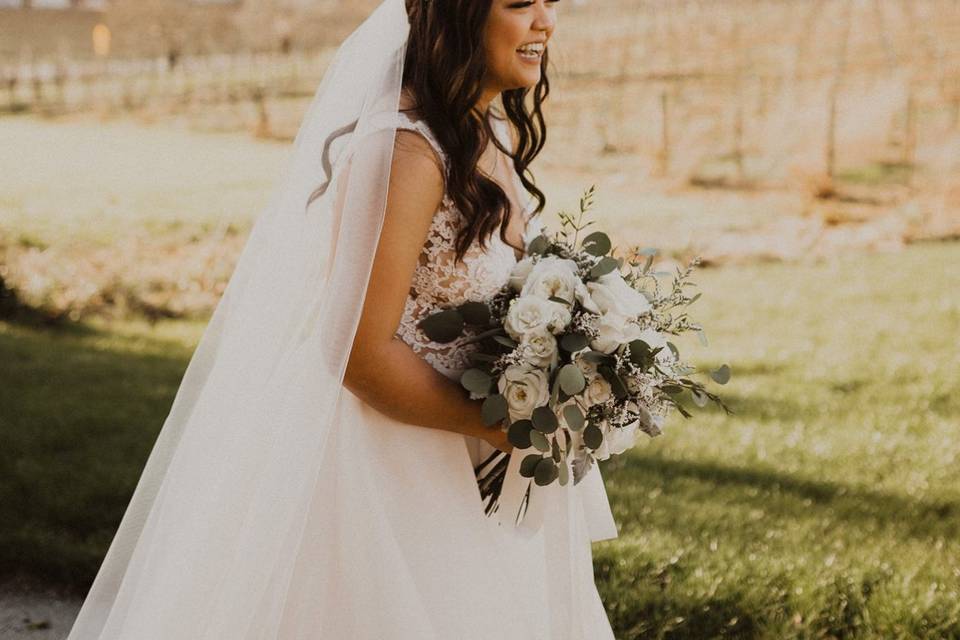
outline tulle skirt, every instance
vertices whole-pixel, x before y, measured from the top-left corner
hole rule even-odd
[[[586,482],[545,492],[544,523],[534,535],[525,535],[484,515],[472,467],[493,449],[486,442],[456,433],[404,424],[384,415],[344,388],[300,545],[295,572],[288,585],[270,585],[287,592],[278,639],[487,640],[606,640],[614,638],[593,577],[589,509],[578,492]]]

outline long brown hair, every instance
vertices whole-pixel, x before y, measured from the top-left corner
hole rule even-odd
[[[489,142],[512,158],[514,167],[525,189],[539,201],[535,212],[543,211],[546,197],[526,175],[529,165],[542,149],[546,140],[546,128],[541,106],[549,93],[549,83],[546,71],[548,57],[545,49],[541,62],[541,79],[532,89],[532,111],[527,110],[526,97],[532,88],[526,87],[501,92],[505,118],[517,130],[517,149],[511,154],[493,134],[490,117],[498,117],[490,111],[484,118],[473,108],[482,95],[486,63],[483,54],[483,30],[490,11],[491,0],[406,0],[410,26],[402,83],[412,96],[415,110],[426,123],[449,159],[445,190],[465,219],[456,242],[456,260],[461,260],[472,243],[479,238],[480,246],[486,250],[488,240],[499,224],[501,239],[505,240],[510,199],[497,183],[477,170],[479,160]]]

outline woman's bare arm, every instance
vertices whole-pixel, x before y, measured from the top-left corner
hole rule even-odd
[[[500,429],[487,427],[482,422],[479,401],[472,400],[458,383],[442,375],[395,335],[401,318],[415,268],[434,215],[442,200],[444,184],[439,161],[429,143],[417,133],[398,129],[382,230],[375,255],[363,309],[345,373],[344,383],[351,392],[384,414],[405,423],[455,432],[484,439],[503,451],[511,448]]]

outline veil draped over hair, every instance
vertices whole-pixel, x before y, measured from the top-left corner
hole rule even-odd
[[[384,214],[396,127],[388,122],[397,111],[409,25],[404,0],[385,0],[340,47],[321,83],[300,127],[287,173],[257,219],[231,279],[192,358],[127,509],[68,639],[211,640],[275,637],[316,481],[340,394],[345,367],[356,330]]]
[[[357,329],[384,217],[396,134],[409,21],[404,0],[386,0],[344,41],[328,68],[297,134],[288,171],[255,223],[229,283],[192,358],[121,523],[67,640],[262,640],[284,637],[386,637],[402,628],[409,638],[475,637],[480,638],[613,638],[593,581],[589,541],[617,536],[598,470],[555,499],[539,501],[540,534],[501,546],[480,505],[465,498],[477,488],[463,442],[392,429],[371,436],[357,420],[387,420],[343,390],[343,375]],[[465,456],[443,471],[444,487],[434,487],[435,477],[402,468],[410,458],[398,458],[396,448],[419,455],[422,441]],[[519,498],[519,476],[505,486],[505,502]],[[364,457],[373,450],[364,437],[382,438],[379,460]],[[417,510],[404,514],[404,491],[417,494]],[[340,628],[322,618],[347,618]],[[498,561],[514,573],[501,576]]]

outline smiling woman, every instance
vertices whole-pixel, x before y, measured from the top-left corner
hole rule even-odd
[[[536,197],[542,210],[545,199],[526,172],[546,140],[541,104],[547,94],[546,45],[556,26],[555,2],[385,0],[338,51],[301,126],[288,176],[257,221],[231,280],[192,359],[133,499],[68,640],[230,640],[325,638],[420,640],[612,640],[613,634],[593,578],[591,541],[618,536],[597,466],[579,484],[555,485],[539,496],[540,527],[517,528],[511,520],[486,517],[474,471],[476,456],[513,448],[502,429],[484,422],[480,404],[459,383],[468,349],[432,358],[417,333],[417,317],[449,304],[482,303],[507,284],[521,247],[507,244]]]

